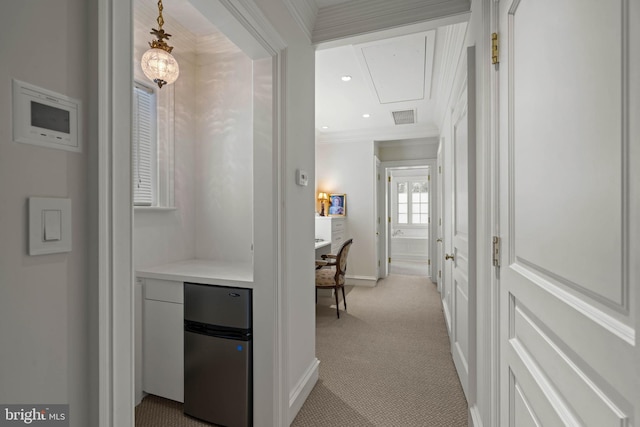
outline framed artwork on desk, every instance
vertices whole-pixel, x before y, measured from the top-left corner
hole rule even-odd
[[[329,216],[346,216],[346,194],[342,194],[338,193],[339,194],[330,194]]]

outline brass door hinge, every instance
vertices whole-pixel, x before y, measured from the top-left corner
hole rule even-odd
[[[428,264],[430,267],[431,263],[431,261],[429,258],[428,260]]]
[[[388,176],[388,182],[391,182],[391,176]]]
[[[378,267],[382,266],[381,265],[381,263],[379,259],[378,261]]]
[[[442,172],[442,168],[443,167],[439,166],[438,167],[439,174],[443,173]]]
[[[493,266],[498,267],[500,267],[500,253],[501,249],[500,247],[501,243],[501,239],[497,236],[493,236],[492,249],[492,262]]]
[[[430,175],[428,175],[428,181],[430,181]]]
[[[392,218],[388,217],[388,222],[391,223],[391,219]]]
[[[388,258],[388,263],[391,263],[391,257]]]
[[[498,34],[496,33],[492,33],[491,40],[491,46],[492,64],[499,64],[499,43]]]
[[[438,277],[441,278],[442,277],[442,273],[440,269],[438,272]]]

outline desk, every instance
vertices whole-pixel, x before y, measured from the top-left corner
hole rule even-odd
[[[321,259],[321,255],[328,254],[330,253],[331,247],[331,241],[321,241],[319,242],[315,242],[315,259]]]

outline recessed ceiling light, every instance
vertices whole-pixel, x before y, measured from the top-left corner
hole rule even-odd
[[[370,118],[370,114],[366,113],[361,116],[364,118]]]
[[[325,129],[325,130],[330,128],[327,126],[322,126],[321,129]]]
[[[341,77],[341,80],[345,82],[349,81],[353,78],[349,75],[345,75]]]

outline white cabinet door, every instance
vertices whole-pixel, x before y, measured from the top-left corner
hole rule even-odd
[[[180,402],[183,402],[184,394],[184,384],[183,315],[183,304],[146,299],[144,305],[143,386],[145,392]]]
[[[500,128],[500,231],[503,243],[500,272],[501,336],[501,426],[638,426],[640,422],[640,356],[637,333],[640,320],[639,298],[640,163],[638,118],[640,114],[640,3],[636,0],[508,0],[500,2],[499,124]]]

